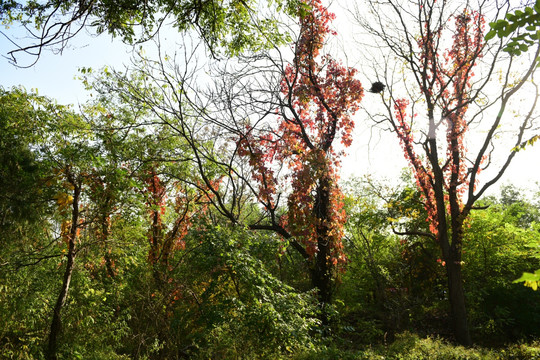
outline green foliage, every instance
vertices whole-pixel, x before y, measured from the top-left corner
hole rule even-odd
[[[537,315],[540,310],[540,296],[527,289],[514,284],[514,280],[526,270],[537,267],[539,263],[531,248],[536,247],[540,240],[536,225],[539,218],[538,208],[521,197],[519,190],[512,187],[502,187],[500,199],[488,199],[483,203],[489,208],[475,211],[471,216],[465,235],[463,272],[466,279],[471,321],[476,328],[479,336],[492,342],[539,335],[540,319]]]
[[[536,290],[538,289],[538,285],[540,282],[540,268],[533,273],[524,272],[522,276],[514,281],[515,283],[524,282],[524,285]]]
[[[342,276],[344,284],[340,290],[345,304],[355,304],[355,310],[361,313],[348,312],[353,309],[350,305],[343,309],[343,318],[357,317],[371,319],[372,325],[380,332],[369,331],[374,337],[365,341],[381,341],[385,333],[388,340],[392,339],[393,334],[402,330],[412,328],[427,334],[442,332],[447,326],[445,296],[444,267],[436,260],[440,258],[438,245],[420,235],[398,236],[393,231],[408,231],[414,234],[426,233],[428,225],[423,211],[418,192],[412,187],[404,185],[397,191],[368,179],[363,185],[358,184],[352,189],[354,207],[349,210],[348,232],[350,236],[347,251],[351,261],[347,273]],[[354,325],[360,333],[365,326]]]
[[[49,307],[53,295],[51,285],[57,272],[54,262],[37,267],[20,269],[18,272],[6,271],[4,267],[0,273],[0,318],[2,325],[0,332],[0,358],[11,359],[32,359],[42,357],[42,344],[48,328],[50,314]]]
[[[448,336],[450,330],[445,282],[445,267],[437,246],[427,239],[413,234],[426,232],[428,225],[421,216],[419,197],[413,189],[403,186],[396,192],[373,182],[357,183],[352,184],[349,201],[346,249],[350,262],[338,292],[338,308],[342,318],[338,324],[342,329],[336,332],[345,342],[374,344],[382,341],[383,337],[389,341],[395,331],[410,329],[424,335],[437,334]],[[514,279],[528,269],[538,267],[538,258],[534,251],[539,244],[538,221],[539,217],[538,206],[524,199],[521,190],[508,186],[503,188],[499,198],[488,199],[481,205],[489,205],[487,209],[474,211],[465,227],[463,274],[471,324],[477,341],[491,345],[538,335],[540,298],[530,290],[513,284]],[[396,237],[391,232],[392,228],[402,231],[407,230],[414,235]]]
[[[411,360],[416,359],[420,360],[437,359],[435,360],[482,359],[486,357],[484,351],[473,349],[468,349],[461,346],[456,346],[449,344],[442,340],[434,338],[426,338],[422,339],[415,335],[407,333],[404,333],[397,337],[396,341],[383,350],[384,358],[388,359]]]
[[[74,27],[87,27],[99,34],[106,32],[130,44],[140,43],[151,38],[167,23],[171,22],[180,33],[194,29],[207,46],[210,51],[216,54],[223,50],[229,55],[236,55],[244,51],[256,51],[266,47],[281,44],[287,39],[288,35],[282,31],[275,17],[275,12],[284,12],[290,15],[295,14],[301,6],[299,0],[266,0],[262,1],[250,0],[210,1],[184,0],[180,1],[166,0],[145,1],[133,0],[103,0],[87,2],[50,0],[42,2],[31,1],[23,2],[11,0],[1,0],[0,5],[0,21],[6,27],[18,23],[34,27],[43,37],[38,45],[28,45],[34,47],[62,45],[77,33]]]
[[[491,30],[486,34],[485,39],[489,40],[497,36],[500,38],[507,38],[519,30],[519,32],[511,37],[510,41],[505,46],[504,51],[517,56],[528,51],[530,46],[538,44],[540,37],[540,1],[537,1],[533,7],[528,6],[521,10],[517,10],[513,13],[506,14],[505,19],[501,19],[490,23]]]
[[[39,184],[45,170],[39,159],[39,155],[31,149],[38,144],[40,134],[36,126],[36,115],[46,121],[39,112],[39,107],[44,105],[44,100],[35,94],[28,94],[21,88],[14,88],[10,92],[0,87],[0,190],[0,219],[1,229],[13,231],[17,224],[21,224],[26,221],[36,221],[40,216],[40,212],[45,211],[42,188]],[[3,235],[8,237],[8,231]]]
[[[308,348],[312,346],[311,333],[318,323],[316,316],[316,301],[312,294],[299,293],[283,283],[268,271],[262,261],[252,255],[252,251],[265,242],[274,242],[274,254],[278,254],[278,243],[270,237],[248,233],[244,230],[219,227],[207,227],[195,236],[203,241],[196,257],[203,260],[201,270],[211,270],[200,296],[200,318],[195,322],[206,329],[202,334],[195,334],[197,346],[201,351],[196,355],[205,358],[273,358],[280,354],[294,351],[300,348]]]
[[[540,337],[540,293],[515,283],[515,279],[534,287],[540,275],[526,272],[539,268],[540,206],[521,195],[519,188],[504,187],[500,196],[483,200],[486,209],[473,211],[465,226],[463,249],[463,272],[473,334],[478,343],[499,348],[464,348],[451,345],[445,274],[437,245],[421,236],[429,228],[417,190],[407,182],[392,190],[372,181],[350,182],[346,207],[348,218],[344,248],[348,260],[346,272],[336,274],[336,296],[328,326],[322,328],[318,317],[320,309],[313,294],[305,260],[274,234],[250,231],[223,219],[208,203],[213,198],[202,196],[193,204],[198,210],[166,263],[150,257],[151,211],[161,211],[159,235],[166,237],[184,213],[177,209],[176,197],[196,195],[199,178],[190,161],[191,150],[170,126],[143,127],[143,122],[154,123],[155,116],[146,106],[134,107],[125,99],[110,95],[104,86],[96,102],[85,105],[84,118],[46,98],[20,89],[1,90],[0,103],[0,225],[0,358],[43,359],[55,299],[62,284],[62,276],[66,263],[61,225],[66,221],[70,190],[64,172],[68,169],[81,178],[83,191],[80,210],[84,218],[77,241],[77,257],[68,299],[63,311],[58,356],[65,359],[232,359],[540,359],[540,344],[531,340]],[[163,204],[148,204],[146,179],[152,170],[168,192]],[[160,99],[158,90],[144,86],[143,74],[133,73],[134,78],[124,79],[127,89]],[[242,199],[249,211],[239,217],[258,219],[261,211],[248,199]],[[215,164],[201,162],[208,175],[220,174]],[[103,74],[109,85],[120,79]]]
[[[540,139],[540,135],[533,135],[532,137],[513,148],[513,151],[520,151],[524,149],[533,145],[536,141]]]

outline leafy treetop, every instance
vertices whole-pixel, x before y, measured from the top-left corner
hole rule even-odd
[[[468,188],[470,175],[466,161],[466,149],[464,140],[468,127],[465,115],[468,107],[469,99],[470,82],[477,59],[482,56],[483,43],[482,30],[484,20],[479,14],[466,10],[455,18],[455,30],[453,46],[440,56],[433,47],[438,42],[441,35],[440,30],[432,33],[428,31],[418,42],[422,52],[421,58],[426,81],[422,83],[422,91],[431,102],[439,102],[442,109],[442,118],[446,123],[446,158],[439,159],[437,146],[424,146],[428,159],[425,163],[415,151],[415,142],[411,128],[416,113],[407,118],[408,99],[397,99],[394,104],[394,111],[397,122],[393,123],[395,132],[399,138],[406,157],[409,161],[424,201],[431,233],[437,236],[439,220],[445,215],[438,213],[442,210],[438,205],[435,187],[439,177],[443,182],[443,188],[447,193],[445,202],[461,207],[463,206],[461,197]],[[437,128],[442,124],[436,124],[431,109],[430,113],[428,140],[435,141]]]
[[[241,155],[248,156],[254,170],[253,177],[259,184],[259,200],[269,208],[276,206],[278,179],[273,170],[277,164],[286,164],[291,172],[287,176],[292,187],[288,200],[288,212],[281,220],[288,231],[304,245],[308,254],[313,255],[321,250],[321,241],[333,249],[331,260],[334,265],[344,260],[341,250],[341,240],[345,216],[343,208],[343,197],[337,183],[340,158],[345,152],[335,150],[337,138],[346,147],[351,144],[354,123],[351,117],[358,109],[364,92],[360,81],[354,78],[357,70],[344,66],[329,55],[321,55],[321,51],[328,35],[336,34],[328,25],[336,17],[317,0],[308,0],[305,4],[312,10],[300,13],[300,36],[295,45],[293,62],[286,66],[281,82],[281,92],[284,104],[277,112],[279,116],[277,126],[269,131],[260,133],[248,125],[246,134],[239,143]]]
[[[0,0],[0,21],[6,28],[15,23],[19,23],[26,27],[29,38],[33,43],[20,43],[16,40],[10,39],[16,47],[7,53],[13,62],[17,63],[17,55],[24,53],[35,57],[35,64],[44,48],[63,49],[72,38],[85,28],[91,28],[98,34],[108,32],[114,37],[119,36],[126,43],[133,44],[146,41],[154,36],[164,24],[166,20],[172,19],[173,26],[181,32],[191,29],[196,30],[211,52],[215,55],[222,49],[230,56],[245,50],[256,50],[272,44],[280,43],[287,37],[278,29],[276,20],[270,14],[277,11],[293,14],[298,11],[298,0],[263,0],[269,9],[268,14],[264,14],[260,2],[255,0],[204,1],[194,0],[155,0],[151,1],[131,0],[118,1],[114,0],[67,1],[49,0],[43,2],[29,1]]]

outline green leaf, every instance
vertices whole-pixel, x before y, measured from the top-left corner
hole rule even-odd
[[[492,39],[496,35],[496,31],[494,30],[490,30],[485,36],[485,40],[488,41]]]
[[[512,32],[512,29],[509,27],[503,29],[499,32],[499,36],[505,37],[509,36]]]
[[[517,283],[527,281],[540,281],[540,269],[539,269],[534,272],[535,273],[524,272],[521,277],[513,281],[513,283]]]
[[[489,24],[491,28],[497,30],[502,29],[508,26],[508,22],[504,20],[500,19],[495,22],[492,22]]]

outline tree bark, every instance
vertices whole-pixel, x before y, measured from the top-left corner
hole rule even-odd
[[[447,266],[448,285],[449,291],[449,297],[451,309],[452,322],[456,339],[458,343],[464,346],[468,346],[472,345],[468,324],[465,297],[461,268],[461,264],[457,261],[448,261]]]
[[[471,346],[472,344],[469,327],[468,325],[465,295],[463,284],[461,257],[461,255],[452,250],[446,265],[447,269],[448,287],[452,321],[454,334],[458,343],[464,346]]]
[[[69,251],[67,257],[67,263],[64,275],[62,287],[58,297],[53,311],[53,315],[51,324],[46,357],[49,360],[57,360],[57,340],[61,330],[61,311],[65,304],[68,294],[74,266],[75,255],[74,251]]]
[[[68,236],[68,247],[66,268],[64,272],[63,281],[61,289],[54,307],[46,353],[46,358],[49,360],[57,360],[57,351],[58,337],[61,332],[61,312],[66,302],[69,290],[75,263],[76,252],[75,247],[75,241],[77,237],[77,232],[79,224],[79,202],[81,187],[73,180],[72,176],[68,172],[68,178],[71,184],[74,185],[74,191],[72,207],[71,226]]]
[[[313,210],[318,222],[316,234],[317,236],[317,244],[318,250],[316,254],[314,265],[312,272],[312,286],[317,289],[318,295],[319,305],[321,309],[321,320],[323,325],[327,325],[329,320],[327,312],[326,305],[331,303],[332,297],[332,291],[331,266],[329,262],[331,242],[328,225],[331,219],[329,213],[330,195],[329,191],[331,184],[329,177],[323,177],[317,187],[315,203]]]
[[[448,286],[448,295],[450,303],[450,309],[454,335],[459,343],[464,346],[471,346],[471,341],[467,319],[467,315],[461,268],[461,252],[463,232],[462,215],[458,205],[455,186],[455,181],[449,195],[451,216],[449,225],[446,210],[446,203],[444,189],[444,176],[441,168],[439,162],[436,139],[429,139],[428,155],[433,169],[435,179],[433,188],[435,195],[437,219],[438,223],[437,228],[438,232],[437,239],[444,259],[446,263]],[[450,243],[449,230],[451,228],[452,240]],[[430,118],[434,115],[430,111]]]
[[[461,212],[458,206],[452,206],[453,202],[451,206],[452,217],[451,221],[452,233],[452,243],[449,249],[447,265],[447,272],[450,304],[453,327],[455,336],[458,343],[464,346],[468,346],[472,345],[467,317],[465,294],[463,284],[462,267],[463,224],[462,220],[466,214]]]
[[[464,346],[468,346],[472,345],[467,318],[465,295],[463,284],[463,279],[461,269],[461,241],[455,244],[456,239],[454,239],[452,245],[450,245],[447,233],[439,234],[438,239],[446,265],[448,285],[448,294],[450,306],[451,317],[454,335],[458,343]]]
[[[448,294],[450,305],[451,318],[454,335],[458,343],[464,346],[468,346],[472,345],[468,323],[464,288],[463,285],[463,279],[461,269],[461,244],[462,242],[460,237],[461,229],[453,229],[453,239],[451,245],[447,232],[440,233],[438,237],[439,244],[441,248],[446,265],[448,285]],[[439,228],[447,226],[440,226]]]

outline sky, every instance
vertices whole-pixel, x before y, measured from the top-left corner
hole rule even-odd
[[[53,98],[62,104],[73,104],[75,108],[90,96],[76,77],[80,67],[90,67],[97,69],[106,66],[122,69],[130,62],[130,54],[131,48],[105,34],[97,37],[82,33],[71,41],[68,47],[59,55],[46,50],[37,64],[29,68],[18,68],[8,62],[5,57],[0,58],[0,85],[5,89],[22,84],[27,90],[38,89],[39,94]],[[359,114],[356,121],[357,122],[353,146],[348,149],[348,155],[343,164],[342,179],[358,176],[370,175],[375,179],[396,184],[402,171],[407,165],[397,139],[394,135],[386,132],[382,133],[375,129]],[[519,187],[534,187],[535,183],[540,181],[540,144],[536,144],[519,153],[505,175],[499,182],[499,186],[511,183]],[[0,53],[3,57],[13,46],[0,33]],[[377,101],[378,95],[366,93],[364,102]],[[21,33],[13,28],[8,30],[1,29],[8,34]],[[369,79],[361,78],[366,88],[370,86]],[[496,186],[491,193],[498,191]]]
[[[88,95],[80,81],[75,78],[80,67],[92,67],[98,69],[104,66],[117,67],[121,68],[129,62],[129,53],[131,48],[105,34],[97,37],[83,32],[70,42],[68,47],[61,53],[56,54],[49,50],[46,50],[36,64],[29,68],[19,68],[9,63],[5,56],[8,51],[13,49],[12,44],[0,33],[0,71],[2,75],[0,85],[5,88],[21,85],[28,89],[38,89],[40,95],[45,95],[55,99],[62,104],[77,104],[86,100]],[[18,61],[21,66],[29,64],[33,58],[27,57],[22,57]],[[19,33],[16,28],[7,31]]]

